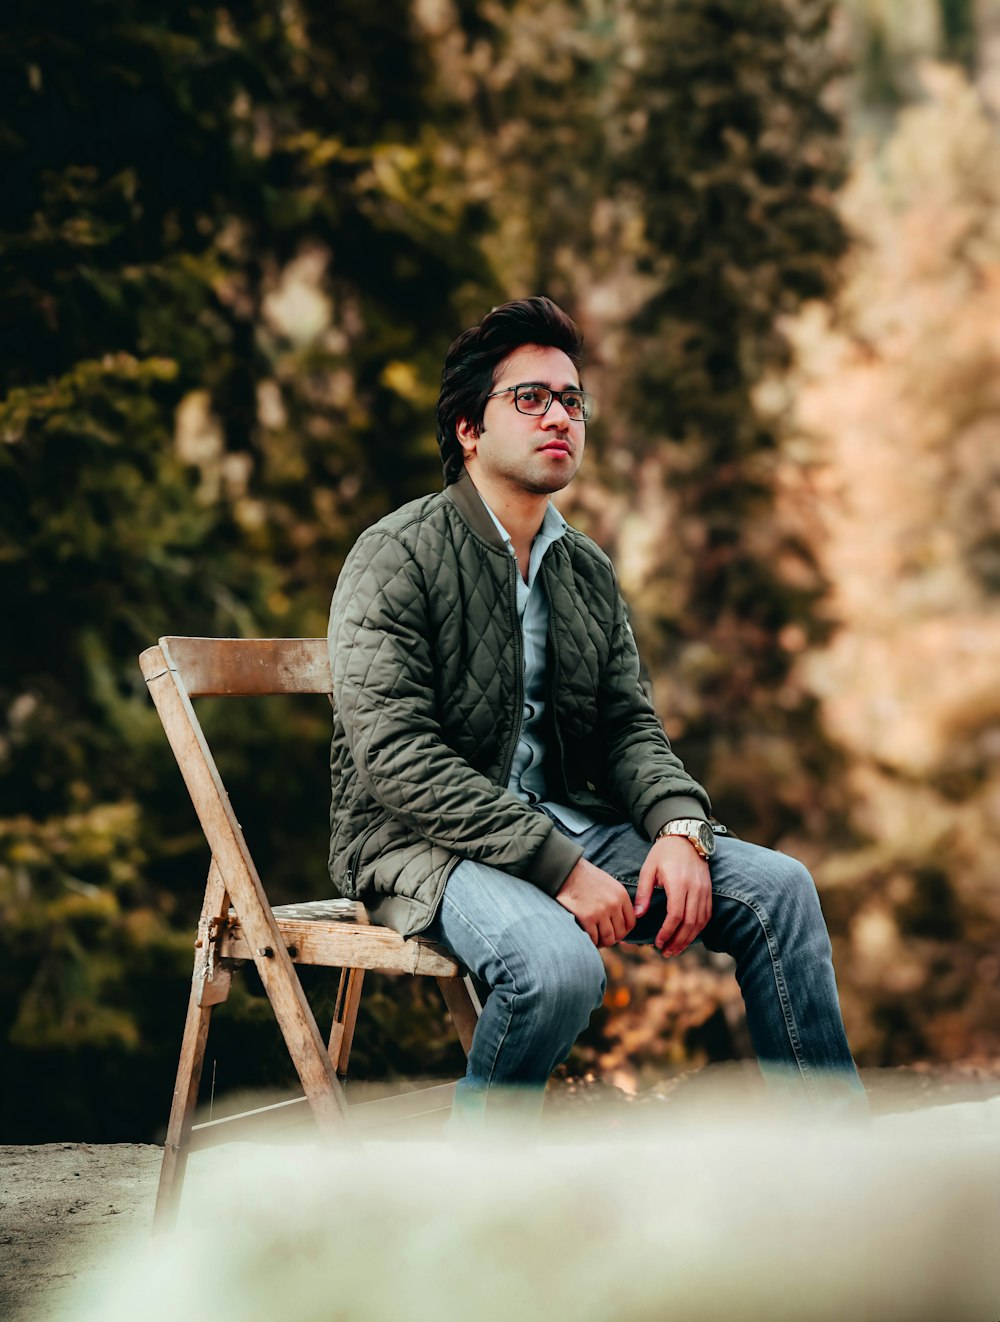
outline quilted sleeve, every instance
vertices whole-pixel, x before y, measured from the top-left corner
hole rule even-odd
[[[625,605],[616,587],[612,644],[609,660],[600,681],[598,708],[600,712],[608,778],[612,793],[628,813],[634,825],[652,839],[665,823],[683,817],[706,817],[712,807],[706,791],[686,771],[675,753],[641,684],[639,659]]]
[[[445,743],[437,715],[432,653],[428,641],[426,589],[421,569],[407,548],[392,534],[378,531],[361,538],[347,559],[332,600],[329,637],[335,702],[359,778],[369,796],[419,836],[458,855],[509,871],[554,895],[582,854],[581,849],[504,787],[493,784]]]

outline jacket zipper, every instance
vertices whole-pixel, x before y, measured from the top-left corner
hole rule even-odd
[[[387,821],[390,814],[383,812],[361,835],[351,854],[351,858],[345,873],[348,887],[353,887],[362,852],[370,837]]]
[[[554,611],[547,569],[544,558],[541,567],[543,575],[549,611],[548,630],[552,645],[552,665],[548,667],[547,682],[547,699],[551,716],[549,727],[554,733],[558,751],[560,777],[562,782],[560,789],[565,792],[567,799],[572,800],[573,796],[569,789],[565,767],[565,748],[556,718],[555,694],[556,680],[560,670],[559,651]]]
[[[520,621],[517,611],[515,574],[519,572],[514,554],[508,553],[508,601],[514,640],[516,684],[516,705],[517,718],[514,728],[514,736],[507,751],[499,783],[507,788],[514,756],[520,737],[523,720],[524,694],[524,670],[523,641]]]

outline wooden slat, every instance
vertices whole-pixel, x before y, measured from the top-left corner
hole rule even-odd
[[[456,1084],[452,1081],[366,1102],[350,1105],[350,1115],[353,1127],[360,1131],[367,1132],[387,1124],[395,1124],[431,1114],[449,1112],[452,1106]]]
[[[302,1096],[196,1125],[191,1130],[189,1152],[195,1152],[233,1141],[252,1141],[269,1137],[286,1130],[316,1125],[307,1097]]]
[[[482,1007],[470,977],[467,975],[463,978],[438,978],[438,984],[466,1055],[470,1053],[474,1034],[481,1012]]]
[[[231,969],[221,966],[218,955],[219,934],[228,919],[230,902],[214,858],[210,867],[208,886],[206,890],[206,904],[198,925],[198,944],[196,948],[200,953],[196,959],[194,978],[198,1003],[204,1008],[223,1003],[229,997],[232,975]]]
[[[363,969],[352,967],[342,971],[335,1012],[328,1047],[329,1053],[341,1078],[346,1078],[357,1020],[365,973]]]
[[[447,979],[459,977],[464,972],[454,959],[434,944],[417,938],[405,940],[397,933],[387,928],[315,921],[278,919],[277,925],[285,948],[295,950],[292,958],[295,963],[429,975]],[[254,947],[238,921],[234,920],[220,942],[219,954],[224,958],[249,959],[254,957]]]
[[[202,731],[175,669],[169,666],[165,648],[144,651],[140,660],[152,696],[204,832],[248,942],[250,950],[305,1091],[322,1129],[342,1132],[346,1103],[335,1071],[276,924],[257,872]]]
[[[189,1152],[205,1150],[223,1143],[238,1141],[259,1141],[279,1133],[313,1125],[314,1119],[305,1097],[298,1097],[197,1125],[192,1128]],[[385,1125],[394,1125],[423,1116],[448,1112],[453,1104],[455,1082],[448,1082],[351,1105],[348,1112],[353,1132],[370,1132]]]
[[[333,899],[303,901],[271,907],[279,923],[283,918],[361,923],[370,921],[364,906],[356,901],[338,897]]]
[[[211,1017],[212,1000],[203,1003],[204,962],[200,951],[196,953],[191,988],[154,1210],[153,1224],[156,1234],[168,1230],[175,1220],[190,1139]],[[204,930],[212,918],[228,910],[228,900],[222,876],[213,857],[209,872],[198,930]]]
[[[174,667],[188,696],[261,696],[281,694],[331,693],[332,683],[327,642],[325,638],[285,639],[226,639],[168,636],[160,639],[160,646],[170,665]]]

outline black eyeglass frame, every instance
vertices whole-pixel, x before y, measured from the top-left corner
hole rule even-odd
[[[507,393],[513,393],[515,408],[526,416],[540,417],[547,413],[554,399],[558,399],[572,421],[590,421],[594,415],[596,404],[594,397],[582,388],[568,388],[564,390],[554,390],[549,387],[536,383],[526,382],[511,386],[488,395],[486,399],[492,399]],[[545,407],[538,411],[531,412],[521,408],[519,392],[529,390],[548,393],[549,397]],[[562,397],[566,395],[576,395],[582,402],[582,417],[573,418]]]

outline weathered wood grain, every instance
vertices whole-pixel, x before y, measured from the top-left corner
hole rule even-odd
[[[154,1233],[160,1233],[170,1228],[175,1220],[185,1167],[213,1006],[221,997],[205,997],[204,956],[200,950],[196,950],[191,988],[168,1126],[153,1218]],[[205,930],[212,919],[228,912],[228,898],[222,877],[213,857],[209,872],[198,931]],[[224,989],[228,991],[228,974],[224,980]]]
[[[416,938],[405,940],[389,928],[292,919],[277,921],[277,928],[284,946],[295,963],[427,975],[446,978],[459,978],[463,971],[453,958],[432,943]],[[224,958],[254,959],[252,940],[241,923],[233,921],[220,942],[220,953]]]
[[[160,639],[160,646],[177,672],[188,696],[262,696],[284,694],[331,693],[332,681],[326,640],[317,638],[291,639],[209,639],[168,636]]]

